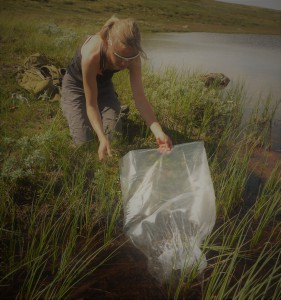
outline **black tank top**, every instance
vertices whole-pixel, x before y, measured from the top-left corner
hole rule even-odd
[[[89,36],[85,42],[80,46],[78,48],[74,56],[67,67],[67,72],[79,83],[83,85],[83,83],[81,61],[82,58],[81,51],[82,46],[88,42],[92,36]],[[96,78],[98,85],[99,86],[100,86],[105,82],[111,79],[114,73],[119,72],[116,70],[105,70],[106,59],[105,50],[103,44],[104,43],[101,43],[100,54],[100,68],[102,72],[102,74],[97,74]]]

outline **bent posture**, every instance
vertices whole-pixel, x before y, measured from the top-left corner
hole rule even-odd
[[[130,19],[120,19],[113,17],[106,22],[101,31],[94,35],[88,37],[81,47],[80,46],[67,68],[67,72],[63,80],[61,105],[68,122],[71,134],[76,144],[80,144],[92,140],[95,132],[99,141],[98,155],[100,160],[104,159],[106,155],[111,156],[111,149],[110,142],[115,132],[121,131],[121,121],[119,117],[120,110],[120,106],[111,80],[114,73],[126,69],[129,71],[131,88],[136,106],[146,123],[150,128],[155,137],[157,143],[161,152],[171,151],[172,143],[169,137],[164,133],[153,112],[152,108],[145,95],[141,77],[141,56],[145,56],[140,43],[140,35],[138,27],[134,20]]]

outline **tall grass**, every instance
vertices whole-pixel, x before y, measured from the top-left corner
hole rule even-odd
[[[1,284],[6,293],[22,299],[56,298],[63,299],[84,279],[94,275],[95,270],[102,268],[104,264],[122,244],[122,202],[119,180],[118,160],[124,153],[136,147],[153,147],[153,140],[133,106],[128,91],[128,81],[123,73],[114,78],[122,102],[131,105],[131,110],[127,122],[134,125],[134,135],[127,135],[114,146],[115,155],[112,160],[102,164],[98,162],[96,154],[98,144],[94,143],[75,149],[70,139],[65,121],[59,108],[55,112],[55,117],[34,135],[25,135],[18,138],[8,137],[9,128],[1,144],[3,151],[1,155],[1,242],[2,246]],[[159,118],[177,143],[201,139],[205,142],[217,198],[218,224],[213,233],[202,246],[209,259],[209,266],[199,281],[196,273],[182,273],[178,281],[172,280],[167,291],[167,298],[174,299],[187,298],[191,290],[198,290],[205,299],[232,297],[239,300],[252,294],[256,296],[258,290],[265,297],[276,294],[279,270],[280,255],[275,244],[280,204],[280,165],[276,168],[261,190],[254,206],[242,218],[239,212],[243,203],[243,193],[250,175],[249,162],[252,153],[257,145],[240,126],[242,98],[235,98],[236,88],[226,93],[215,89],[206,89],[196,74],[183,75],[169,70],[165,73],[157,74],[145,68],[144,73],[145,84],[150,98]],[[14,289],[13,282],[18,282],[20,289]],[[39,104],[30,99],[30,106]],[[272,242],[271,253],[268,249]],[[19,132],[26,132],[20,127]],[[158,85],[157,91],[152,87]],[[262,234],[266,231],[267,238]],[[45,110],[46,103],[42,103]]]
[[[278,293],[280,254],[275,243],[278,232],[280,211],[280,164],[277,164],[271,175],[260,190],[254,206],[243,216],[240,211],[244,205],[244,196],[247,183],[254,170],[249,169],[251,158],[256,148],[262,145],[266,150],[268,146],[269,126],[262,127],[266,118],[266,124],[270,124],[276,110],[275,106],[270,109],[270,98],[264,109],[254,108],[247,124],[241,124],[244,98],[243,86],[236,86],[226,92],[216,89],[206,89],[196,74],[183,75],[170,68],[160,74],[151,73],[145,69],[144,79],[148,95],[162,123],[166,125],[169,132],[175,141],[179,142],[203,139],[207,148],[211,172],[215,188],[217,200],[218,224],[221,224],[205,242],[203,248],[210,257],[210,264],[205,273],[205,279],[202,279],[201,296],[205,299],[223,299],[227,298],[240,299],[250,299],[276,297]],[[167,290],[168,298],[175,299],[187,299],[194,289],[200,290],[197,274],[183,272],[175,287],[173,278]],[[123,98],[127,103],[128,92],[128,84],[121,74],[117,82],[127,94]],[[133,109],[132,116],[135,121],[137,112]],[[266,235],[262,241],[261,235]],[[268,276],[271,271],[273,276]]]
[[[66,22],[40,20],[24,22],[19,18],[5,16],[5,22],[1,22],[1,57],[6,59],[1,72],[0,135],[0,244],[1,248],[0,281],[1,294],[10,299],[65,299],[78,292],[85,281],[92,279],[95,288],[102,290],[104,285],[96,286],[98,271],[108,268],[114,256],[123,251],[123,245],[126,240],[122,233],[122,198],[119,181],[119,158],[131,149],[156,147],[153,138],[133,105],[128,76],[124,71],[119,73],[113,78],[121,102],[130,106],[129,116],[124,122],[124,135],[113,147],[114,158],[103,163],[99,162],[96,154],[98,146],[96,142],[77,148],[72,143],[66,123],[58,104],[36,99],[18,87],[15,80],[17,67],[25,57],[34,52],[42,52],[64,67],[89,27],[74,28]],[[163,289],[166,299],[189,299],[195,296],[202,299],[257,299],[280,299],[280,164],[276,166],[271,175],[261,186],[255,203],[246,213],[242,213],[245,189],[249,178],[254,171],[249,168],[252,154],[258,145],[268,149],[268,127],[261,131],[264,120],[269,125],[275,110],[255,108],[248,123],[241,125],[244,96],[243,86],[237,85],[224,91],[214,87],[206,88],[197,73],[180,73],[171,68],[154,73],[146,66],[143,70],[143,79],[147,95],[166,130],[176,144],[199,140],[204,140],[217,199],[217,223],[212,233],[202,245],[203,252],[207,255],[209,266],[198,278],[197,273],[184,270],[179,277],[174,276]],[[139,266],[131,255],[128,260],[132,267]],[[158,285],[154,283],[146,288],[148,294]],[[128,285],[128,298],[132,294]],[[77,5],[69,2],[68,7]]]

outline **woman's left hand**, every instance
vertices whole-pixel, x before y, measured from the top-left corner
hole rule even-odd
[[[163,131],[159,123],[157,122],[153,122],[150,126],[150,128],[154,135],[156,139],[156,141],[159,147],[158,150],[162,153],[168,153],[172,151],[173,145],[171,140]]]
[[[172,151],[173,145],[171,140],[163,131],[157,138],[156,136],[156,141],[159,147],[158,150],[162,153],[168,153]]]

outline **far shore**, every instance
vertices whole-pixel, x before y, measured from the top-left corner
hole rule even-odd
[[[136,19],[140,27],[142,32],[205,32],[228,33],[244,33],[277,35],[281,35],[281,11],[258,7],[235,4],[209,0],[185,1],[186,0],[171,1],[166,0],[161,2],[154,0],[147,2],[135,0],[118,0],[111,2],[109,7],[105,1],[56,1],[52,0],[40,1],[25,1],[29,4],[22,4],[22,1],[16,0],[6,0],[0,11],[0,23],[4,24],[7,19],[9,23],[13,24],[13,22],[31,20],[35,24],[48,23],[52,23],[78,31],[96,32],[108,18],[114,15],[121,18],[132,17]]]

